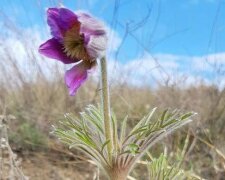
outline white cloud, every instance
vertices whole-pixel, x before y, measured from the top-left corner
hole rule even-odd
[[[220,70],[225,70],[225,53],[220,53],[216,54],[212,54],[205,56],[182,56],[170,54],[156,54],[152,56],[146,53],[143,57],[131,60],[124,64],[111,60],[109,64],[109,69],[111,82],[129,83],[135,85],[139,86],[146,85],[151,85],[155,86],[159,83],[165,84],[164,83],[174,84],[175,83],[183,85],[181,86],[197,85],[203,82],[206,84],[215,84],[224,89],[225,85],[224,78],[225,74],[222,74]],[[117,66],[113,66],[114,63]]]
[[[157,54],[151,55],[147,53],[144,56],[122,63],[117,60],[112,59],[113,56],[109,56],[108,65],[109,69],[110,83],[126,83],[138,86],[147,85],[155,86],[159,83],[165,83],[165,82],[181,84],[187,86],[203,81],[207,84],[216,83],[221,88],[225,87],[225,80],[223,72],[225,69],[225,52],[221,53],[213,54],[202,56],[183,56],[171,54]],[[32,79],[36,72],[38,72],[38,65],[47,76],[51,77],[54,69],[57,65],[58,70],[63,74],[65,67],[63,64],[56,61],[45,58],[38,53],[38,48],[40,44],[44,42],[47,38],[40,34],[41,31],[37,28],[33,29],[27,29],[21,34],[11,34],[10,37],[5,38],[1,37],[1,42],[4,42],[4,48],[0,48],[0,57],[3,59],[0,64],[0,68],[4,68],[7,66],[9,72],[13,73],[13,67],[10,66],[8,55],[15,60],[14,61],[25,75],[26,79]],[[109,54],[115,52],[119,46],[121,42],[119,35],[112,29],[108,28],[110,36],[109,41],[111,46]],[[94,75],[98,77],[97,71]]]
[[[19,68],[25,70],[24,72],[28,72],[30,67],[29,65],[30,63],[37,64],[42,63],[43,67],[43,69],[51,69],[46,67],[54,66],[56,63],[60,65],[59,66],[63,67],[62,63],[60,63],[54,60],[49,60],[38,53],[38,49],[40,45],[50,38],[50,32],[44,34],[42,29],[41,31],[39,27],[34,27],[32,28],[24,29],[20,32],[17,32],[12,30],[8,30],[6,35],[0,34],[0,40],[1,40],[0,44],[2,48],[0,48],[0,53],[1,59],[3,56],[6,60],[8,55],[16,64]],[[108,54],[110,54],[116,51],[120,45],[121,41],[121,39],[117,33],[112,29],[108,26],[106,26],[107,31],[109,35],[108,44],[108,50],[109,48]],[[33,72],[33,69],[30,69],[31,72]],[[1,66],[5,66],[2,64],[0,64]],[[49,28],[47,28],[48,30],[49,32]]]
[[[12,82],[10,83],[15,83],[15,81],[19,79],[14,77],[19,75],[21,80],[22,78],[25,82],[33,80],[40,71],[41,70],[44,74],[46,76],[50,78],[53,77],[53,67],[57,66],[58,70],[63,69],[63,64],[59,63],[54,60],[48,60],[42,56],[38,53],[38,49],[41,43],[48,39],[46,37],[44,41],[40,30],[37,28],[30,29],[24,29],[21,33],[9,31],[6,37],[0,36],[1,42],[5,42],[0,50],[1,63],[0,61],[0,69],[3,69],[0,72],[0,76],[4,77],[7,72],[7,76],[11,76]]]
[[[108,41],[108,46],[109,52],[107,53],[112,53],[116,51],[119,47],[121,43],[122,40],[116,31],[112,29],[108,26],[107,26],[106,30],[107,30],[109,38]]]

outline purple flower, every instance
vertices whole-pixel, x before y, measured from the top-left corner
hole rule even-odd
[[[90,15],[86,13],[81,12],[75,13],[65,8],[49,8],[47,11],[47,22],[50,27],[51,31],[52,38],[48,40],[39,47],[39,52],[47,57],[55,59],[60,61],[66,64],[76,63],[72,68],[65,73],[65,82],[69,89],[70,95],[74,95],[79,87],[82,85],[87,78],[89,71],[95,67],[97,58],[99,58],[103,56],[106,49],[107,40],[106,31],[103,24],[99,21],[95,19]]]

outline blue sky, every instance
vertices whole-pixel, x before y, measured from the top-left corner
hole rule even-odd
[[[151,53],[157,57],[163,57],[163,59],[159,59],[160,63],[168,64],[169,59],[164,58],[170,56],[172,64],[177,63],[174,67],[178,73],[182,73],[186,72],[211,80],[215,77],[212,71],[203,71],[206,66],[202,61],[210,56],[214,54],[220,54],[221,56],[216,56],[219,62],[222,56],[222,64],[225,64],[224,56],[225,48],[225,0],[104,0],[15,0],[0,0],[0,19],[3,23],[8,17],[18,27],[25,29],[38,28],[41,34],[46,34],[47,31],[45,11],[47,7],[52,7],[61,4],[75,11],[80,9],[88,11],[106,22],[106,23],[116,34],[121,46],[117,55],[115,58],[123,64],[130,63],[135,60],[142,59],[146,59]],[[196,60],[201,68],[193,71]],[[5,25],[0,22],[0,27]],[[121,40],[126,37],[124,42]],[[129,33],[126,33],[127,27]],[[148,60],[155,61],[150,58]]]

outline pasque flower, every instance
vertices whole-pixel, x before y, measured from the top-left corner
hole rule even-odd
[[[55,59],[67,64],[76,63],[73,67],[65,73],[65,82],[69,89],[70,95],[74,95],[83,82],[87,79],[88,73],[95,67],[97,58],[101,58],[103,56],[106,49],[107,40],[106,31],[103,24],[98,20],[94,18],[90,15],[86,13],[82,12],[75,13],[65,8],[49,8],[47,11],[47,22],[50,27],[52,38],[48,40],[39,47],[39,52],[47,57]]]

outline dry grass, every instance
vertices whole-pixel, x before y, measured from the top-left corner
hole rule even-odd
[[[0,54],[0,114],[12,114],[17,118],[9,122],[11,142],[14,150],[23,151],[33,151],[42,152],[51,149],[62,150],[62,146],[53,138],[49,135],[51,125],[56,123],[63,118],[64,112],[73,112],[78,113],[87,105],[91,103],[95,104],[100,102],[99,97],[98,82],[90,78],[88,82],[81,88],[75,97],[69,97],[63,78],[64,67],[55,62],[47,63],[52,60],[42,59],[37,53],[37,49],[40,39],[30,42],[27,41],[23,34],[18,39],[19,44],[26,50],[23,61],[14,54],[9,47],[0,44],[1,49],[5,49]],[[172,152],[181,152],[188,131],[190,136],[189,141],[183,162],[184,169],[193,169],[196,174],[208,179],[224,179],[225,175],[225,135],[225,89],[222,90],[215,86],[202,84],[197,86],[181,88],[180,84],[160,86],[156,89],[152,89],[148,87],[135,87],[130,85],[117,83],[111,85],[111,104],[118,117],[122,119],[127,113],[131,125],[138,121],[149,109],[156,106],[162,109],[167,108],[177,108],[185,110],[193,110],[199,114],[194,121],[189,127],[166,138],[157,148],[151,149],[153,155],[157,155],[165,146],[175,160],[176,155]],[[25,137],[20,134],[20,127],[25,124],[29,124],[36,132],[45,136],[34,135],[30,140],[25,138],[18,142],[18,136]],[[37,144],[36,136],[49,140],[46,144]],[[69,168],[73,167],[68,159],[59,159],[61,163],[68,162],[65,166]],[[136,172],[145,171],[145,168],[140,167]],[[50,162],[45,168],[53,168]],[[4,37],[0,37],[1,42],[5,41]],[[28,132],[28,136],[33,134],[33,132]],[[25,172],[31,167],[24,165],[24,168],[29,168]],[[34,145],[31,149],[28,144]],[[133,172],[134,176],[138,176],[137,173]],[[80,166],[85,169],[87,165]],[[67,176],[66,171],[63,175]],[[72,156],[69,153],[68,157]]]
[[[27,180],[27,177],[24,175],[19,166],[20,166],[20,161],[17,159],[16,154],[13,153],[9,144],[8,140],[7,125],[7,121],[14,118],[11,117],[13,116],[0,116],[0,161],[0,178],[4,180],[4,179],[17,180]]]
[[[111,85],[111,102],[114,110],[121,119],[127,114],[129,114],[129,120],[132,125],[136,122],[151,108],[156,106],[162,109],[169,107],[174,108],[180,108],[184,110],[193,110],[198,112],[198,116],[189,127],[190,137],[190,142],[188,145],[187,152],[183,164],[187,168],[193,168],[196,174],[206,178],[216,177],[216,179],[223,178],[225,171],[225,162],[224,158],[225,148],[223,144],[225,140],[224,134],[225,118],[224,110],[225,104],[225,90],[220,91],[217,87],[202,85],[195,87],[189,87],[185,89],[180,88],[179,85],[173,86],[162,86],[155,90],[148,88],[140,88],[127,85]],[[61,72],[51,68],[55,76],[52,80],[49,77],[38,70],[32,80],[26,80],[26,73],[20,71],[19,67],[15,66],[14,74],[5,73],[5,77],[0,89],[1,101],[0,100],[1,113],[8,114],[12,114],[16,116],[16,120],[10,121],[10,128],[12,132],[20,132],[19,127],[26,122],[36,129],[40,134],[44,133],[45,137],[49,136],[50,126],[62,119],[65,112],[78,112],[89,103],[100,103],[98,93],[98,84],[95,80],[91,80],[83,86],[75,97],[69,97],[67,90],[63,82],[63,76]],[[183,144],[186,134],[186,130],[182,130],[171,137],[166,138],[164,142],[156,149],[152,149],[152,153],[157,155],[159,150],[166,146],[169,152],[175,152],[180,150]],[[23,145],[35,143],[35,147],[43,146],[33,139],[22,139],[19,143],[24,142],[21,144],[15,143],[15,139],[11,139],[12,145],[16,150],[19,147],[26,151],[28,146]],[[29,65],[36,69],[40,69],[44,67],[35,63]],[[18,84],[12,84],[11,78]],[[1,68],[5,68],[5,64],[1,64]],[[51,142],[57,141],[50,137]],[[35,151],[41,148],[31,148]],[[33,59],[32,61],[38,61],[41,59]],[[56,64],[55,69],[59,68]],[[51,146],[46,146],[51,149]],[[7,59],[4,60],[8,63]],[[138,168],[136,171],[139,172]]]

